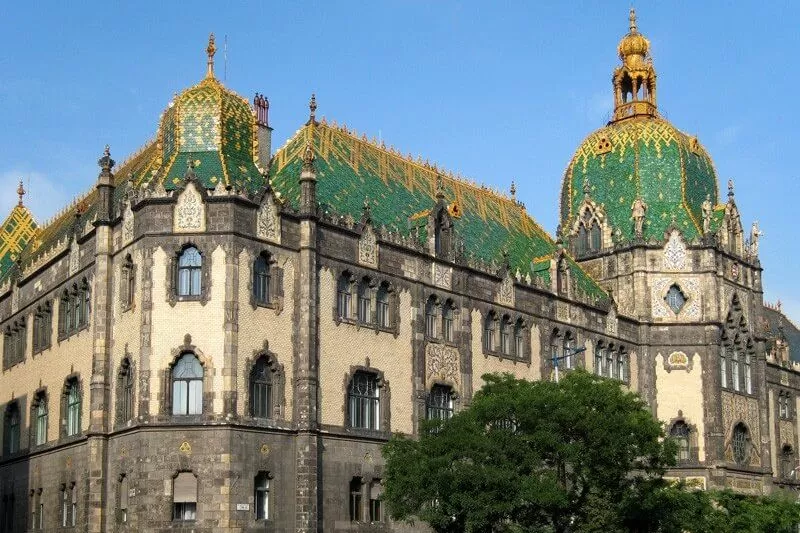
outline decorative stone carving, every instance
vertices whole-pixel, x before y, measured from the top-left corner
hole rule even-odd
[[[447,266],[436,263],[432,263],[432,281],[435,286],[447,289],[451,289],[452,281],[452,268]]]
[[[558,301],[556,303],[556,319],[562,322],[570,322],[570,311],[569,304],[564,302]]]
[[[779,434],[780,442],[776,443],[781,447],[786,444],[791,445],[794,450],[796,447],[795,443],[794,430],[794,424],[790,421],[785,420],[780,422],[779,427]]]
[[[509,272],[501,282],[496,299],[497,303],[510,307],[515,307],[515,298],[514,281]]]
[[[366,224],[359,239],[358,250],[358,262],[363,265],[378,268],[378,249],[377,238],[374,230],[370,224]]]
[[[618,319],[616,311],[612,306],[606,318],[606,323],[605,330],[607,335],[613,336],[617,336],[618,332]]]
[[[664,248],[663,265],[665,271],[680,271],[686,269],[687,257],[687,249],[685,244],[678,231],[673,230]]]
[[[707,478],[704,476],[687,476],[683,480],[687,489],[694,490],[700,490],[705,491],[707,487]]]
[[[201,195],[193,182],[189,182],[178,197],[174,212],[173,228],[174,232],[200,232],[205,231],[205,206]]]
[[[684,352],[680,351],[674,351],[667,356],[664,360],[664,367],[669,373],[673,370],[686,370],[687,373],[692,371],[695,359],[700,357],[696,352],[693,356],[690,356]]]
[[[694,278],[678,279],[670,277],[654,278],[651,288],[651,313],[654,318],[689,320],[699,319],[702,311],[700,293],[700,288],[698,280]],[[677,284],[686,297],[686,303],[680,310],[678,314],[674,313],[665,300],[668,290],[673,284]]]
[[[69,258],[69,272],[70,276],[75,274],[79,270],[80,264],[80,252],[79,245],[74,239],[70,247]]]
[[[123,221],[121,231],[122,245],[125,246],[132,242],[134,235],[134,214],[132,210],[130,202],[126,202],[123,214]]]
[[[271,194],[267,194],[267,197],[257,212],[257,237],[263,239],[278,243],[280,243],[281,237],[280,217],[277,205],[274,200]]]
[[[453,347],[435,343],[428,343],[425,350],[426,362],[426,372],[428,384],[437,379],[456,384],[460,382],[460,356],[458,350]]]
[[[759,409],[757,399],[731,393],[721,392],[723,426],[725,430],[725,443],[724,456],[727,461],[733,462],[733,452],[731,444],[733,429],[737,423],[744,422],[750,433],[750,447],[751,455],[749,463],[752,466],[761,467],[760,451],[761,441],[759,418]]]

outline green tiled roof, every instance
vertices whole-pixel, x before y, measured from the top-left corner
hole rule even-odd
[[[631,206],[638,196],[648,205],[643,232],[644,239],[663,240],[665,231],[673,221],[688,240],[702,235],[702,204],[708,194],[716,207],[712,221],[712,229],[720,224],[724,208],[719,202],[716,173],[711,158],[696,139],[683,133],[661,118],[641,117],[612,123],[589,135],[579,147],[566,169],[561,192],[561,222],[563,228],[571,228],[578,209],[584,198],[584,181],[588,181],[591,199],[603,206],[614,232],[619,231],[622,241],[634,237],[634,224],[631,218]],[[605,141],[610,142],[611,148],[608,152]]]
[[[317,199],[323,208],[343,216],[351,215],[356,221],[360,218],[365,200],[369,202],[373,224],[408,236],[413,225],[422,228],[429,211],[436,206],[436,181],[440,172],[435,168],[421,164],[385,148],[356,137],[344,129],[322,123],[305,126],[273,156],[270,173],[272,186],[292,207],[297,208],[299,200],[299,178],[305,146],[312,137],[317,169]],[[530,274],[549,284],[549,262],[557,248],[553,240],[526,212],[520,204],[487,189],[442,173],[445,200],[451,213],[458,211],[460,216],[453,216],[455,234],[465,243],[465,252],[486,263],[502,264],[506,251],[512,272],[519,271],[522,276]],[[604,299],[607,294],[579,267],[571,261],[571,268],[579,290],[590,296]]]
[[[17,205],[12,210],[0,229],[0,273],[7,273],[25,247],[36,234],[37,229],[37,225],[30,212],[24,205]]]

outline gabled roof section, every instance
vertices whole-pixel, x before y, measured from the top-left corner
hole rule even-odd
[[[780,338],[788,344],[789,350],[789,357],[791,361],[800,362],[800,330],[791,319],[790,319],[778,308],[765,304],[763,309],[765,322],[765,335],[767,338],[767,352],[772,351],[776,340]]]
[[[554,241],[526,212],[522,205],[487,188],[454,177],[445,172],[353,135],[346,128],[331,126],[324,122],[305,125],[273,156],[270,171],[271,185],[295,210],[300,202],[299,178],[305,146],[311,140],[316,159],[317,177],[317,199],[323,209],[359,220],[365,200],[369,203],[374,224],[407,236],[414,227],[423,232],[427,214],[436,204],[436,177],[441,174],[445,200],[452,214],[455,205],[460,215],[452,217],[456,234],[464,242],[466,254],[486,263],[503,264],[505,252],[512,272],[538,277],[549,285],[549,264],[557,249]],[[579,290],[591,297],[605,299],[608,295],[579,267],[571,261],[571,268]]]
[[[37,231],[37,225],[29,209],[21,204],[14,207],[0,229],[0,273],[8,272],[25,247],[34,237]]]

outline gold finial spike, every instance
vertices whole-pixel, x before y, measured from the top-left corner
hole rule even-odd
[[[635,10],[632,6],[630,9],[629,16],[629,27],[630,33],[637,33],[637,27]]]
[[[23,207],[23,196],[24,196],[26,192],[23,185],[23,181],[21,178],[19,181],[19,185],[17,191],[17,193],[19,197],[18,205],[19,207]]]
[[[516,191],[516,186],[514,181],[513,179],[511,183],[510,190],[511,198],[514,199],[515,199]]]
[[[314,93],[312,93],[311,98],[309,103],[310,117],[310,122],[314,122],[315,118],[315,114],[317,107],[316,99]]]
[[[209,37],[208,45],[206,51],[208,56],[207,65],[207,78],[214,78],[214,56],[216,52],[215,38],[212,32]]]

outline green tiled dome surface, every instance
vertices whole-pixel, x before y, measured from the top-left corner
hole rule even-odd
[[[300,194],[298,178],[301,170],[303,152],[313,130],[313,146],[316,157],[317,181],[317,198],[322,207],[342,216],[350,215],[357,221],[361,216],[365,198],[369,203],[374,224],[402,234],[409,234],[413,225],[424,230],[427,214],[436,204],[436,182],[438,171],[354,136],[341,129],[323,124],[304,127],[274,155],[271,167],[272,187],[292,206],[297,208]],[[446,203],[451,207],[456,204],[462,215],[453,219],[456,235],[465,242],[466,252],[485,262],[502,263],[505,250],[513,272],[518,269],[523,277],[528,273],[549,283],[549,263],[557,247],[547,233],[515,201],[461,180],[442,175]],[[573,274],[581,291],[593,297],[605,297],[605,293],[586,273],[573,263]]]
[[[718,198],[717,180],[712,160],[697,140],[681,132],[664,119],[648,117],[612,123],[589,135],[579,147],[566,170],[561,191],[561,227],[571,228],[576,213],[584,198],[584,179],[589,181],[591,199],[603,206],[614,232],[619,230],[622,241],[634,237],[634,224],[631,218],[631,206],[636,197],[641,197],[648,206],[643,230],[644,238],[662,240],[673,219],[686,238],[691,239],[702,235],[702,215],[701,206],[707,195],[711,197],[712,204],[717,206]],[[603,137],[611,142],[611,151],[603,154],[597,152],[596,148]]]

